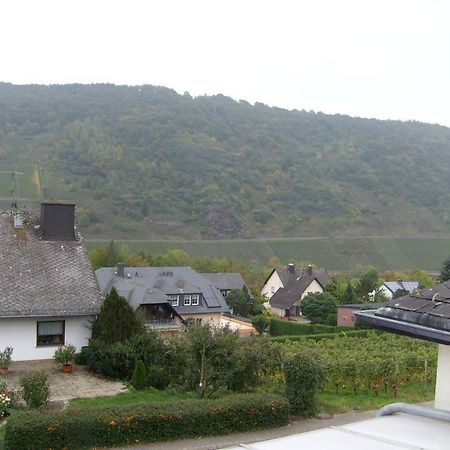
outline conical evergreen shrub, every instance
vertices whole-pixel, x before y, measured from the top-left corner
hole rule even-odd
[[[148,384],[148,382],[147,371],[144,363],[142,360],[138,360],[136,363],[131,381],[132,386],[137,390],[142,390],[146,388]]]

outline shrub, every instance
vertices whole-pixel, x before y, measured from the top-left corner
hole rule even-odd
[[[21,395],[29,408],[38,408],[47,404],[50,397],[50,388],[48,382],[48,375],[44,372],[36,372],[24,376],[20,379]]]
[[[147,371],[144,363],[142,360],[138,360],[135,366],[133,374],[131,381],[131,385],[137,390],[142,390],[146,388],[148,384]]]
[[[4,351],[2,353],[0,350],[0,368],[7,369],[11,363],[12,359],[13,348],[11,347],[6,347]]]
[[[76,350],[75,346],[68,344],[69,345],[62,346],[57,349],[54,354],[53,359],[54,359],[56,364],[59,365],[63,366],[68,364],[73,361],[75,356]]]
[[[251,322],[254,328],[255,328],[259,335],[261,335],[265,332],[266,332],[269,327],[271,320],[269,317],[263,314],[261,314],[254,317],[253,317]]]
[[[93,340],[88,350],[85,351],[87,358],[87,365],[90,370],[116,379],[131,380],[137,360],[142,360],[145,366],[153,368],[157,367],[161,368],[168,367],[178,370],[180,369],[169,364],[170,354],[168,350],[169,344],[165,344],[157,333],[148,333],[150,334],[136,336],[124,342],[117,342],[109,345],[99,340]],[[172,380],[171,372],[168,368],[165,373],[159,378],[158,385],[150,384],[155,387],[161,387],[161,378],[165,380]]]
[[[83,365],[83,366],[87,365],[87,362],[89,357],[90,347],[82,347],[80,351],[81,352],[76,353],[74,357],[74,362],[78,365]]]
[[[336,314],[337,310],[336,302],[334,296],[327,292],[323,293],[313,293],[309,294],[302,300],[301,304],[301,308],[302,314],[306,316],[310,319],[312,323],[320,323],[324,324],[328,323],[327,319],[329,315]]]
[[[318,354],[302,353],[297,353],[284,362],[284,371],[286,386],[286,396],[289,401],[293,413],[305,416],[310,416],[315,414],[317,409],[315,397],[318,390],[323,384],[325,379],[325,367]]]
[[[352,329],[344,331],[331,333],[325,333],[305,335],[293,335],[277,336],[269,338],[274,342],[283,343],[287,341],[293,341],[312,340],[319,341],[323,339],[332,339],[344,336],[349,337],[367,337],[374,330],[364,329]],[[375,330],[375,334],[384,333],[380,330]]]
[[[148,442],[233,433],[284,425],[288,423],[289,403],[281,397],[267,394],[245,394],[231,396],[216,400],[194,400],[163,403],[140,404],[132,407],[94,408],[87,410],[68,410],[61,412],[19,412],[10,417],[6,426],[5,443],[5,450],[24,448],[29,450],[75,448],[79,449],[131,445],[140,442]]]

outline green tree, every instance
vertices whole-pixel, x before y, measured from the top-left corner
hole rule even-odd
[[[442,265],[440,274],[439,279],[441,282],[445,282],[449,280],[450,278],[450,257],[448,257],[443,263]]]
[[[330,294],[325,292],[321,294],[308,294],[302,301],[300,306],[301,308],[302,314],[309,318],[312,323],[327,323],[329,316],[337,313],[337,308],[335,298]]]
[[[393,294],[393,298],[398,298],[404,296],[409,295],[409,291],[405,289],[401,288],[400,288]]]
[[[131,381],[131,385],[137,390],[142,390],[146,388],[148,384],[148,379],[146,366],[142,360],[138,360],[136,363]]]
[[[233,310],[233,314],[239,316],[248,317],[251,313],[253,308],[252,299],[249,294],[247,288],[244,286],[243,290],[238,289],[234,289],[229,292],[226,298],[226,301],[229,307]]]
[[[252,320],[252,324],[260,336],[261,336],[268,330],[270,323],[271,318],[263,314],[259,314],[259,315],[253,317]]]
[[[354,288],[351,282],[352,281],[348,281],[346,289],[342,297],[341,298],[343,304],[353,304],[358,303],[358,297]]]
[[[99,314],[93,325],[92,334],[92,338],[100,340],[107,344],[128,340],[130,337],[143,333],[143,327],[132,307],[124,297],[120,296],[114,286],[106,297],[103,303]]]
[[[378,287],[379,283],[379,274],[376,268],[371,268],[361,277],[357,286],[356,292],[357,296],[363,299],[364,302],[369,300],[368,294],[373,291]]]

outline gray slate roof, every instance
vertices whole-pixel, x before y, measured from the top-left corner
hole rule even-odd
[[[180,306],[174,308],[178,314],[189,313],[203,313],[228,312],[229,309],[220,291],[213,285],[209,279],[188,267],[125,267],[125,277],[117,276],[117,268],[100,268],[95,272],[101,291],[106,295],[114,286],[119,293],[130,301],[135,308],[144,303],[160,303],[169,301],[167,295],[176,294],[202,294],[205,300],[201,305],[184,306],[180,301]]]
[[[385,306],[373,311],[363,311],[355,313],[358,318],[376,327],[399,334],[403,334],[431,341],[450,345],[450,280],[419,292],[390,300]]]
[[[224,273],[218,272],[216,273],[200,273],[204,276],[209,279],[212,284],[221,290],[230,290],[237,289],[242,290],[245,285],[245,283],[240,273]]]
[[[31,224],[25,225],[26,239],[22,240],[16,236],[11,215],[0,214],[0,317],[26,317],[92,315],[98,314],[102,302],[102,298],[86,251],[78,233],[76,241],[47,241],[41,240],[39,234]]]
[[[291,308],[298,300],[313,280],[317,280],[324,289],[330,280],[327,271],[322,268],[313,268],[311,273],[306,269],[296,269],[295,272],[291,272],[285,268],[283,269],[276,269],[277,274],[279,275],[284,287],[277,290],[269,301],[270,306],[285,309]]]

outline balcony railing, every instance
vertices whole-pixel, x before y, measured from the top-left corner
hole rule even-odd
[[[181,324],[173,319],[156,319],[152,320],[148,320],[145,322],[145,326],[151,329],[159,329],[176,328],[180,328]]]

